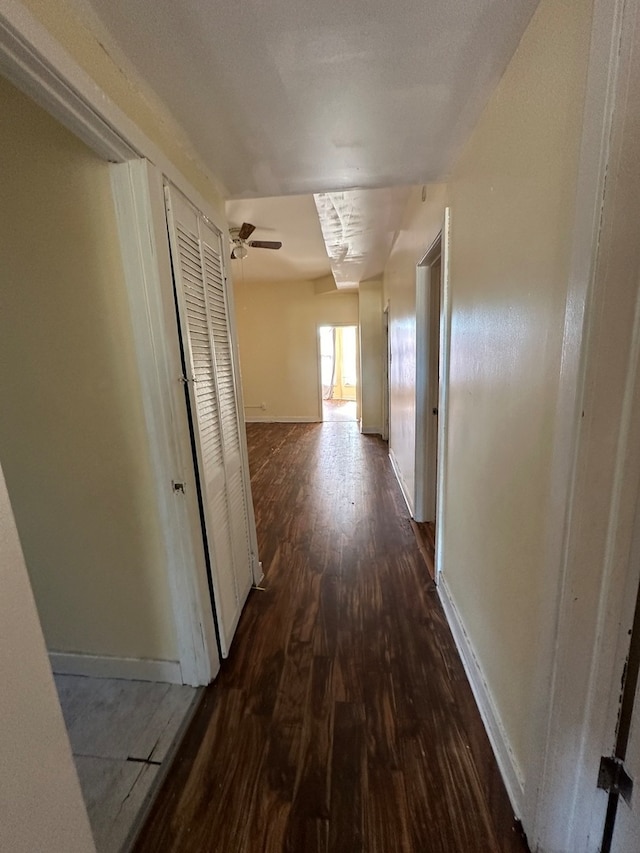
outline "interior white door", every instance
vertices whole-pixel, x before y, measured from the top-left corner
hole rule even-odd
[[[227,655],[252,580],[252,559],[246,484],[241,451],[233,358],[230,337],[220,236],[174,187],[165,187],[167,215],[178,317],[186,374],[184,378],[193,432],[195,457],[201,494],[203,520],[222,655]]]

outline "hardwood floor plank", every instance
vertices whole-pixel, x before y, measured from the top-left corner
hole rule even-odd
[[[416,539],[419,548],[426,565],[430,578],[435,581],[435,524],[431,522],[417,522],[412,519],[411,523]]]
[[[368,764],[367,787],[367,796],[365,804],[365,832],[368,853],[387,853],[392,850],[396,853],[413,853],[418,850],[430,850],[430,848],[417,848],[412,845],[411,826],[413,819],[408,804],[404,772],[392,771],[375,763]]]
[[[233,746],[218,763],[214,777],[216,781],[215,790],[208,785],[202,787],[209,792],[206,799],[202,799],[199,815],[192,825],[201,828],[201,845],[198,849],[226,853],[240,845],[240,849],[250,849],[247,828],[248,820],[256,806],[260,773],[266,756],[267,733],[265,721],[261,718],[245,714],[241,719]],[[229,808],[229,802],[242,802],[243,808]],[[179,849],[183,850],[187,839],[185,835]]]
[[[302,738],[303,751],[295,787],[292,811],[298,819],[312,818],[324,821],[330,817],[330,780],[331,754],[333,739],[333,715],[334,705],[332,688],[333,680],[333,661],[329,658],[314,657],[313,662],[311,680],[311,691],[303,725]]]
[[[370,672],[364,684],[364,707],[366,723],[365,728],[367,751],[373,765],[387,771],[396,770],[401,766],[398,734],[396,722],[397,714],[393,681],[390,672]]]
[[[335,707],[335,713],[331,767],[331,794],[329,828],[329,849],[335,853],[360,853],[365,849],[363,819],[363,794],[366,788],[366,753],[363,732],[364,711],[361,706],[352,703],[338,702]]]
[[[432,732],[428,734],[426,727],[422,727],[416,737],[407,739],[404,745],[404,758],[407,767],[406,780],[409,810],[414,819],[411,825],[413,850],[425,849],[438,853],[469,850],[499,850],[499,845],[487,810],[483,791],[468,750],[452,737],[452,727],[447,725],[444,719],[434,719]]]
[[[515,831],[506,793],[435,589],[427,571],[389,461],[386,444],[375,437],[359,435],[353,423],[326,424],[250,424],[247,429],[259,547],[265,571],[264,590],[251,592],[228,658],[197,713],[135,849],[187,853],[452,853],[524,853],[528,847]]]
[[[241,835],[233,840],[227,851],[238,851],[262,853],[282,853],[286,848],[286,838],[291,808],[291,803],[283,799],[266,785],[262,776],[258,780],[254,807],[247,813],[245,829]]]
[[[319,595],[319,607],[313,635],[314,651],[316,655],[335,657],[338,637],[339,613],[338,590],[338,579],[337,575],[326,572],[321,575]]]
[[[281,849],[288,853],[299,853],[303,851],[307,853],[328,853],[329,847],[329,821],[320,819],[309,819],[301,822],[297,821],[292,821],[289,832],[285,841],[285,846]]]

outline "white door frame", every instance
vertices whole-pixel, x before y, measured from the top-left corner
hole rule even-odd
[[[439,362],[440,367],[438,435],[437,454],[438,462],[437,483],[435,544],[434,562],[435,566],[435,581],[437,585],[445,564],[445,556],[443,546],[445,534],[446,515],[445,511],[448,479],[449,394],[450,372],[450,356],[452,301],[450,266],[451,226],[451,211],[448,206],[445,210],[442,231],[441,264],[440,346]]]
[[[620,684],[626,651],[621,639],[630,626],[639,570],[630,559],[634,530],[634,516],[640,481],[640,256],[637,227],[640,216],[640,183],[637,166],[637,118],[640,107],[640,3],[636,0],[595,0],[572,254],[559,385],[547,545],[548,560],[541,567],[552,604],[540,625],[540,660],[547,662],[536,675],[541,706],[530,709],[532,721],[528,763],[532,779],[527,784],[523,820],[533,850],[563,853],[596,853],[600,848],[607,796],[596,787],[600,755],[611,754],[614,743]]]
[[[447,480],[449,366],[451,324],[450,241],[450,209],[446,208],[442,229],[416,267],[416,385],[415,468],[414,519],[418,521],[425,521],[428,485],[427,470],[427,448],[432,437],[430,431],[433,427],[433,419],[428,399],[429,376],[428,365],[428,346],[430,330],[431,267],[440,259],[440,327],[436,491],[436,550],[435,561],[436,583],[442,568],[443,557],[441,544],[444,540],[444,499]]]
[[[433,376],[431,337],[435,319],[432,315],[434,287],[441,290],[441,274],[438,281],[433,280],[433,267],[442,259],[442,232],[440,232],[416,267],[416,377],[415,438],[414,519],[419,522],[436,521],[430,518],[431,488],[435,488],[437,500],[437,462],[435,471],[430,470],[430,449],[437,440],[437,426],[431,410],[431,383]],[[439,376],[439,353],[438,355],[438,378]]]
[[[165,547],[183,683],[198,685],[210,683],[219,669],[219,662],[213,613],[210,603],[199,516],[190,487],[186,452],[186,408],[177,409],[176,386],[181,372],[175,373],[177,340],[174,309],[169,321],[168,294],[172,294],[161,176],[173,182],[224,235],[228,230],[223,216],[197,192],[164,154],[98,87],[29,11],[15,0],[0,0],[0,72],[106,160],[112,163],[112,180],[148,436]],[[254,577],[257,582],[261,575],[254,529]],[[224,241],[225,269],[229,269],[228,241]],[[184,495],[173,483],[187,483]],[[237,341],[234,333],[233,348],[237,359]],[[246,452],[242,452],[247,477]]]
[[[389,442],[390,426],[390,413],[389,409],[390,401],[390,391],[389,387],[390,373],[390,346],[389,331],[390,303],[387,299],[383,312],[382,322],[383,328],[384,353],[383,376],[383,412],[382,435],[383,440]]]

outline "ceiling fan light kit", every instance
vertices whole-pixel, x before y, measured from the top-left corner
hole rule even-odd
[[[239,242],[235,244],[231,256],[232,259],[242,259],[246,258],[248,254],[248,249],[243,243]]]
[[[276,250],[282,248],[282,242],[278,241],[268,241],[256,240],[250,241],[249,238],[256,228],[253,224],[244,222],[241,227],[230,227],[229,232],[233,246],[231,254],[231,259],[243,259],[247,257],[248,253],[248,247]]]

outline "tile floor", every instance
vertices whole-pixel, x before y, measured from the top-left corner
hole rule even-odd
[[[194,688],[163,683],[96,678],[66,675],[54,675],[55,680],[98,853],[120,853],[128,848],[131,835],[138,826],[138,818],[166,767],[165,762],[191,715],[199,691]]]

